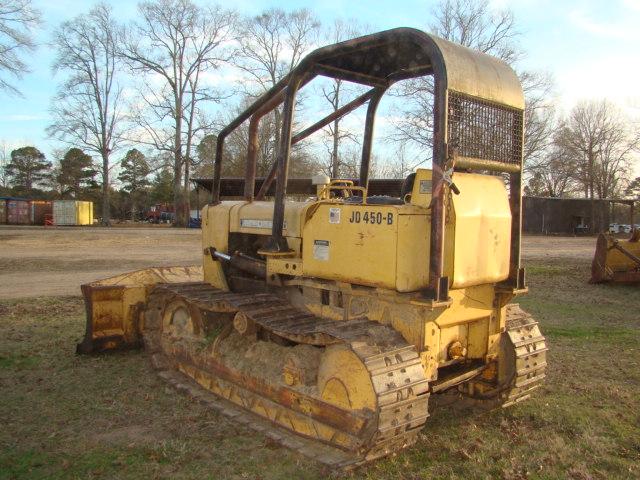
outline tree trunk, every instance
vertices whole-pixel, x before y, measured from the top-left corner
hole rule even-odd
[[[179,227],[186,227],[184,208],[184,192],[182,184],[182,168],[183,164],[182,151],[182,105],[177,101],[176,115],[175,119],[176,125],[174,140],[174,207],[175,215],[174,226]]]
[[[102,154],[102,226],[111,226],[110,205],[109,176],[109,156],[108,152],[103,151]]]
[[[590,145],[587,153],[588,157],[589,173],[588,171],[589,179],[589,190],[591,217],[591,233],[597,233],[595,213],[594,185],[594,154],[593,149]]]
[[[184,200],[183,204],[185,220],[185,226],[189,226],[190,216],[190,191],[189,187],[190,177],[190,159],[189,152],[190,148],[187,146],[187,155],[184,161],[184,175],[183,188]]]
[[[184,210],[184,199],[182,181],[182,166],[177,158],[174,165],[174,209],[175,215],[174,226],[179,227],[185,227],[184,216],[183,214]]]

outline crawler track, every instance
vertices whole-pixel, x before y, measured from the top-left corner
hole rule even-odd
[[[195,396],[203,400],[212,395],[202,396],[205,389],[221,398],[206,400],[214,406],[287,446],[330,466],[343,468],[360,464],[391,453],[414,443],[421,428],[427,419],[428,385],[417,351],[395,330],[364,318],[350,321],[333,321],[320,318],[294,307],[285,300],[270,294],[245,294],[220,291],[205,283],[157,285],[151,295],[145,311],[144,330],[145,348],[151,353],[153,362],[165,378],[188,389]],[[258,375],[249,375],[221,362],[216,355],[216,342],[221,342],[233,329],[230,317],[239,313],[268,334],[296,343],[323,346],[342,343],[357,355],[369,374],[377,402],[377,411],[344,409],[324,401],[318,396],[280,383],[267,382]],[[163,328],[164,311],[171,305],[185,305],[191,310],[189,334],[180,338]],[[219,316],[227,319],[213,344],[206,346],[202,318],[206,316]],[[200,389],[186,379],[182,383],[174,371],[179,371],[199,384]],[[296,441],[292,440],[292,432],[298,436]]]
[[[502,406],[506,407],[527,399],[533,391],[541,386],[545,377],[547,348],[545,339],[542,335],[538,324],[533,317],[524,311],[517,304],[507,305],[506,331],[514,347],[515,361],[515,369],[513,378],[508,389],[503,392],[502,397],[503,402]]]

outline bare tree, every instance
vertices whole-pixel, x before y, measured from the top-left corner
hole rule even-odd
[[[246,75],[240,87],[248,97],[253,98],[267,91],[288,74],[315,44],[321,24],[309,10],[303,9],[290,12],[273,8],[265,11],[254,17],[245,18],[240,28],[241,46],[235,64]],[[277,108],[262,120],[261,127],[270,133],[266,140],[272,145],[264,145],[265,136],[261,134],[260,148],[277,153],[281,126],[281,109]]]
[[[574,174],[576,166],[575,162],[561,143],[555,143],[545,150],[545,154],[538,159],[529,169],[529,176],[525,192],[526,195],[551,197],[563,197],[570,193],[574,192],[576,185]]]
[[[340,128],[341,118],[337,118],[324,129],[328,141],[327,148],[330,160],[327,172],[331,178],[340,178],[340,176],[346,176],[348,172],[343,170],[351,170],[347,164],[348,160],[342,161],[339,152],[341,142],[346,139],[357,142],[356,138],[350,130]],[[363,87],[355,88],[350,84],[339,79],[334,79],[321,88],[322,97],[329,103],[333,113],[344,105],[343,97],[353,97],[356,92],[362,93]],[[336,20],[325,35],[328,43],[336,43],[348,40],[362,35],[362,29],[355,20],[346,21]],[[349,155],[350,161],[354,155]]]
[[[222,176],[244,176],[246,169],[246,156],[248,148],[248,125],[247,121],[233,131],[225,140],[224,159],[222,170]],[[267,115],[261,120],[258,131],[258,142],[259,146],[256,157],[256,172],[258,176],[266,176],[272,167],[275,156],[275,120],[274,115]],[[307,177],[316,173],[320,169],[317,163],[307,152],[305,142],[299,142],[292,146],[290,172],[291,176],[300,176]],[[226,125],[242,111],[245,103],[221,117],[219,121],[220,125]],[[212,159],[213,152],[210,146],[205,148],[210,151],[207,156]],[[248,97],[245,102],[249,102]]]
[[[242,40],[238,60],[236,64],[247,76],[245,91],[251,95],[258,95],[268,90],[293,69],[314,44],[321,24],[307,8],[290,12],[273,8],[265,11],[258,16],[247,18],[242,23],[240,36]]]
[[[123,142],[123,107],[122,87],[118,81],[120,72],[116,53],[117,41],[117,28],[111,7],[99,3],[87,13],[78,16],[70,21],[63,22],[55,32],[53,43],[56,50],[54,70],[68,75],[59,87],[51,108],[53,119],[47,130],[49,134],[72,146],[79,146],[101,158],[102,200],[102,224],[110,225],[110,173],[112,166],[110,156]]]
[[[434,19],[430,27],[435,34],[441,37],[495,56],[510,64],[514,63],[521,55],[514,43],[518,35],[513,14],[509,10],[495,11],[490,10],[488,0],[443,0],[433,9]]]
[[[525,171],[528,171],[530,166],[534,167],[547,157],[547,151],[551,144],[556,125],[555,118],[555,111],[551,99],[554,83],[549,75],[541,72],[521,71],[519,75],[526,101],[524,116],[525,130],[525,139],[523,147],[523,159]]]
[[[433,9],[433,20],[430,25],[430,30],[435,34],[446,39],[496,57],[514,67],[523,55],[515,42],[519,35],[513,14],[508,10],[497,11],[491,8],[488,0],[443,0]],[[392,139],[410,143],[418,146],[429,154],[432,144],[433,122],[433,77],[423,77],[403,82],[399,88],[399,94],[405,102],[400,120],[396,124],[397,132],[392,135]],[[525,130],[527,134],[523,151],[525,166],[528,161],[543,152],[549,143],[552,134],[553,114],[549,98],[553,83],[548,75],[537,72],[521,71],[519,75],[526,98],[525,119]]]
[[[20,80],[23,74],[31,70],[21,55],[32,51],[36,48],[33,38],[33,31],[41,22],[41,15],[39,11],[33,8],[31,0],[0,0],[0,73],[6,73],[15,80]],[[7,80],[0,77],[0,89],[11,93],[20,95],[20,90]]]
[[[2,141],[0,144],[0,187],[4,188],[8,188],[9,184],[9,177],[6,167],[9,162],[9,151],[6,142]]]
[[[234,130],[225,141],[225,157],[223,165],[223,175],[230,176],[244,176],[246,165],[246,156],[248,149],[248,125],[246,121],[245,123]],[[258,176],[263,176],[268,173],[275,157],[275,115],[267,115],[261,119],[258,131],[258,149],[256,157],[256,172]],[[227,124],[234,118],[244,110],[249,103],[249,98],[245,98],[245,101],[237,108],[224,115],[224,120],[222,123]]]
[[[119,53],[127,62],[135,73],[145,74],[147,81],[158,77],[162,82],[162,87],[158,88],[147,85],[140,90],[141,109],[135,117],[143,136],[137,139],[162,151],[169,151],[173,154],[174,198],[177,226],[186,226],[189,213],[189,174],[195,135],[203,126],[197,122],[203,118],[198,105],[205,101],[218,101],[221,95],[202,85],[203,73],[218,68],[230,59],[231,51],[226,45],[233,39],[235,13],[216,6],[201,7],[188,0],[158,0],[153,2],[143,2],[139,4],[139,19],[127,30],[124,43]]]
[[[640,200],[640,176],[630,181],[625,190],[625,195],[630,198]]]
[[[553,143],[565,152],[567,162],[571,162],[573,166],[573,176],[580,185],[585,197],[590,199],[605,198],[620,194],[629,174],[630,161],[634,152],[638,150],[640,139],[637,132],[633,132],[629,122],[621,112],[609,102],[604,100],[583,102],[576,105],[562,122]],[[602,225],[595,225],[595,202],[592,202],[592,230],[598,230]]]

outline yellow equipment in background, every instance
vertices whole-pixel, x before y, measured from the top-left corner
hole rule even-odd
[[[631,237],[627,240],[616,239],[614,235],[602,233],[598,236],[594,258],[592,264],[592,275],[590,283],[602,283],[606,282],[627,283],[636,283],[640,282],[640,230],[634,230]]]
[[[452,390],[473,398],[507,406],[528,398],[545,377],[547,346],[536,321],[511,301],[517,295],[526,293],[524,269],[520,266],[522,153],[524,99],[516,74],[501,61],[417,30],[400,28],[320,48],[219,133],[211,202],[202,211],[203,269],[177,267],[136,272],[82,286],[87,306],[87,334],[77,351],[87,353],[143,345],[164,377],[228,415],[305,454],[333,466],[353,466],[413,445],[429,414],[428,397]],[[376,109],[383,95],[393,82],[426,75],[434,76],[433,170],[421,169],[407,177],[398,196],[369,195],[369,167]],[[368,102],[360,174],[358,180],[316,180],[315,196],[303,202],[286,200],[291,145]],[[296,91],[318,75],[369,85],[371,90],[296,135],[292,131]],[[221,201],[220,177],[225,137],[248,119],[249,137],[243,200]],[[256,195],[257,130],[261,117],[282,104],[283,121],[277,161]],[[265,199],[275,181],[275,198]]]

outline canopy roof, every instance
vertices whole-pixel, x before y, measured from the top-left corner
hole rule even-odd
[[[370,85],[387,85],[392,81],[434,73],[439,74],[447,89],[519,109],[524,109],[524,99],[519,80],[513,70],[501,60],[413,28],[397,28],[335,44],[320,48],[308,55],[295,70],[305,70],[316,65],[316,72],[323,75]]]

